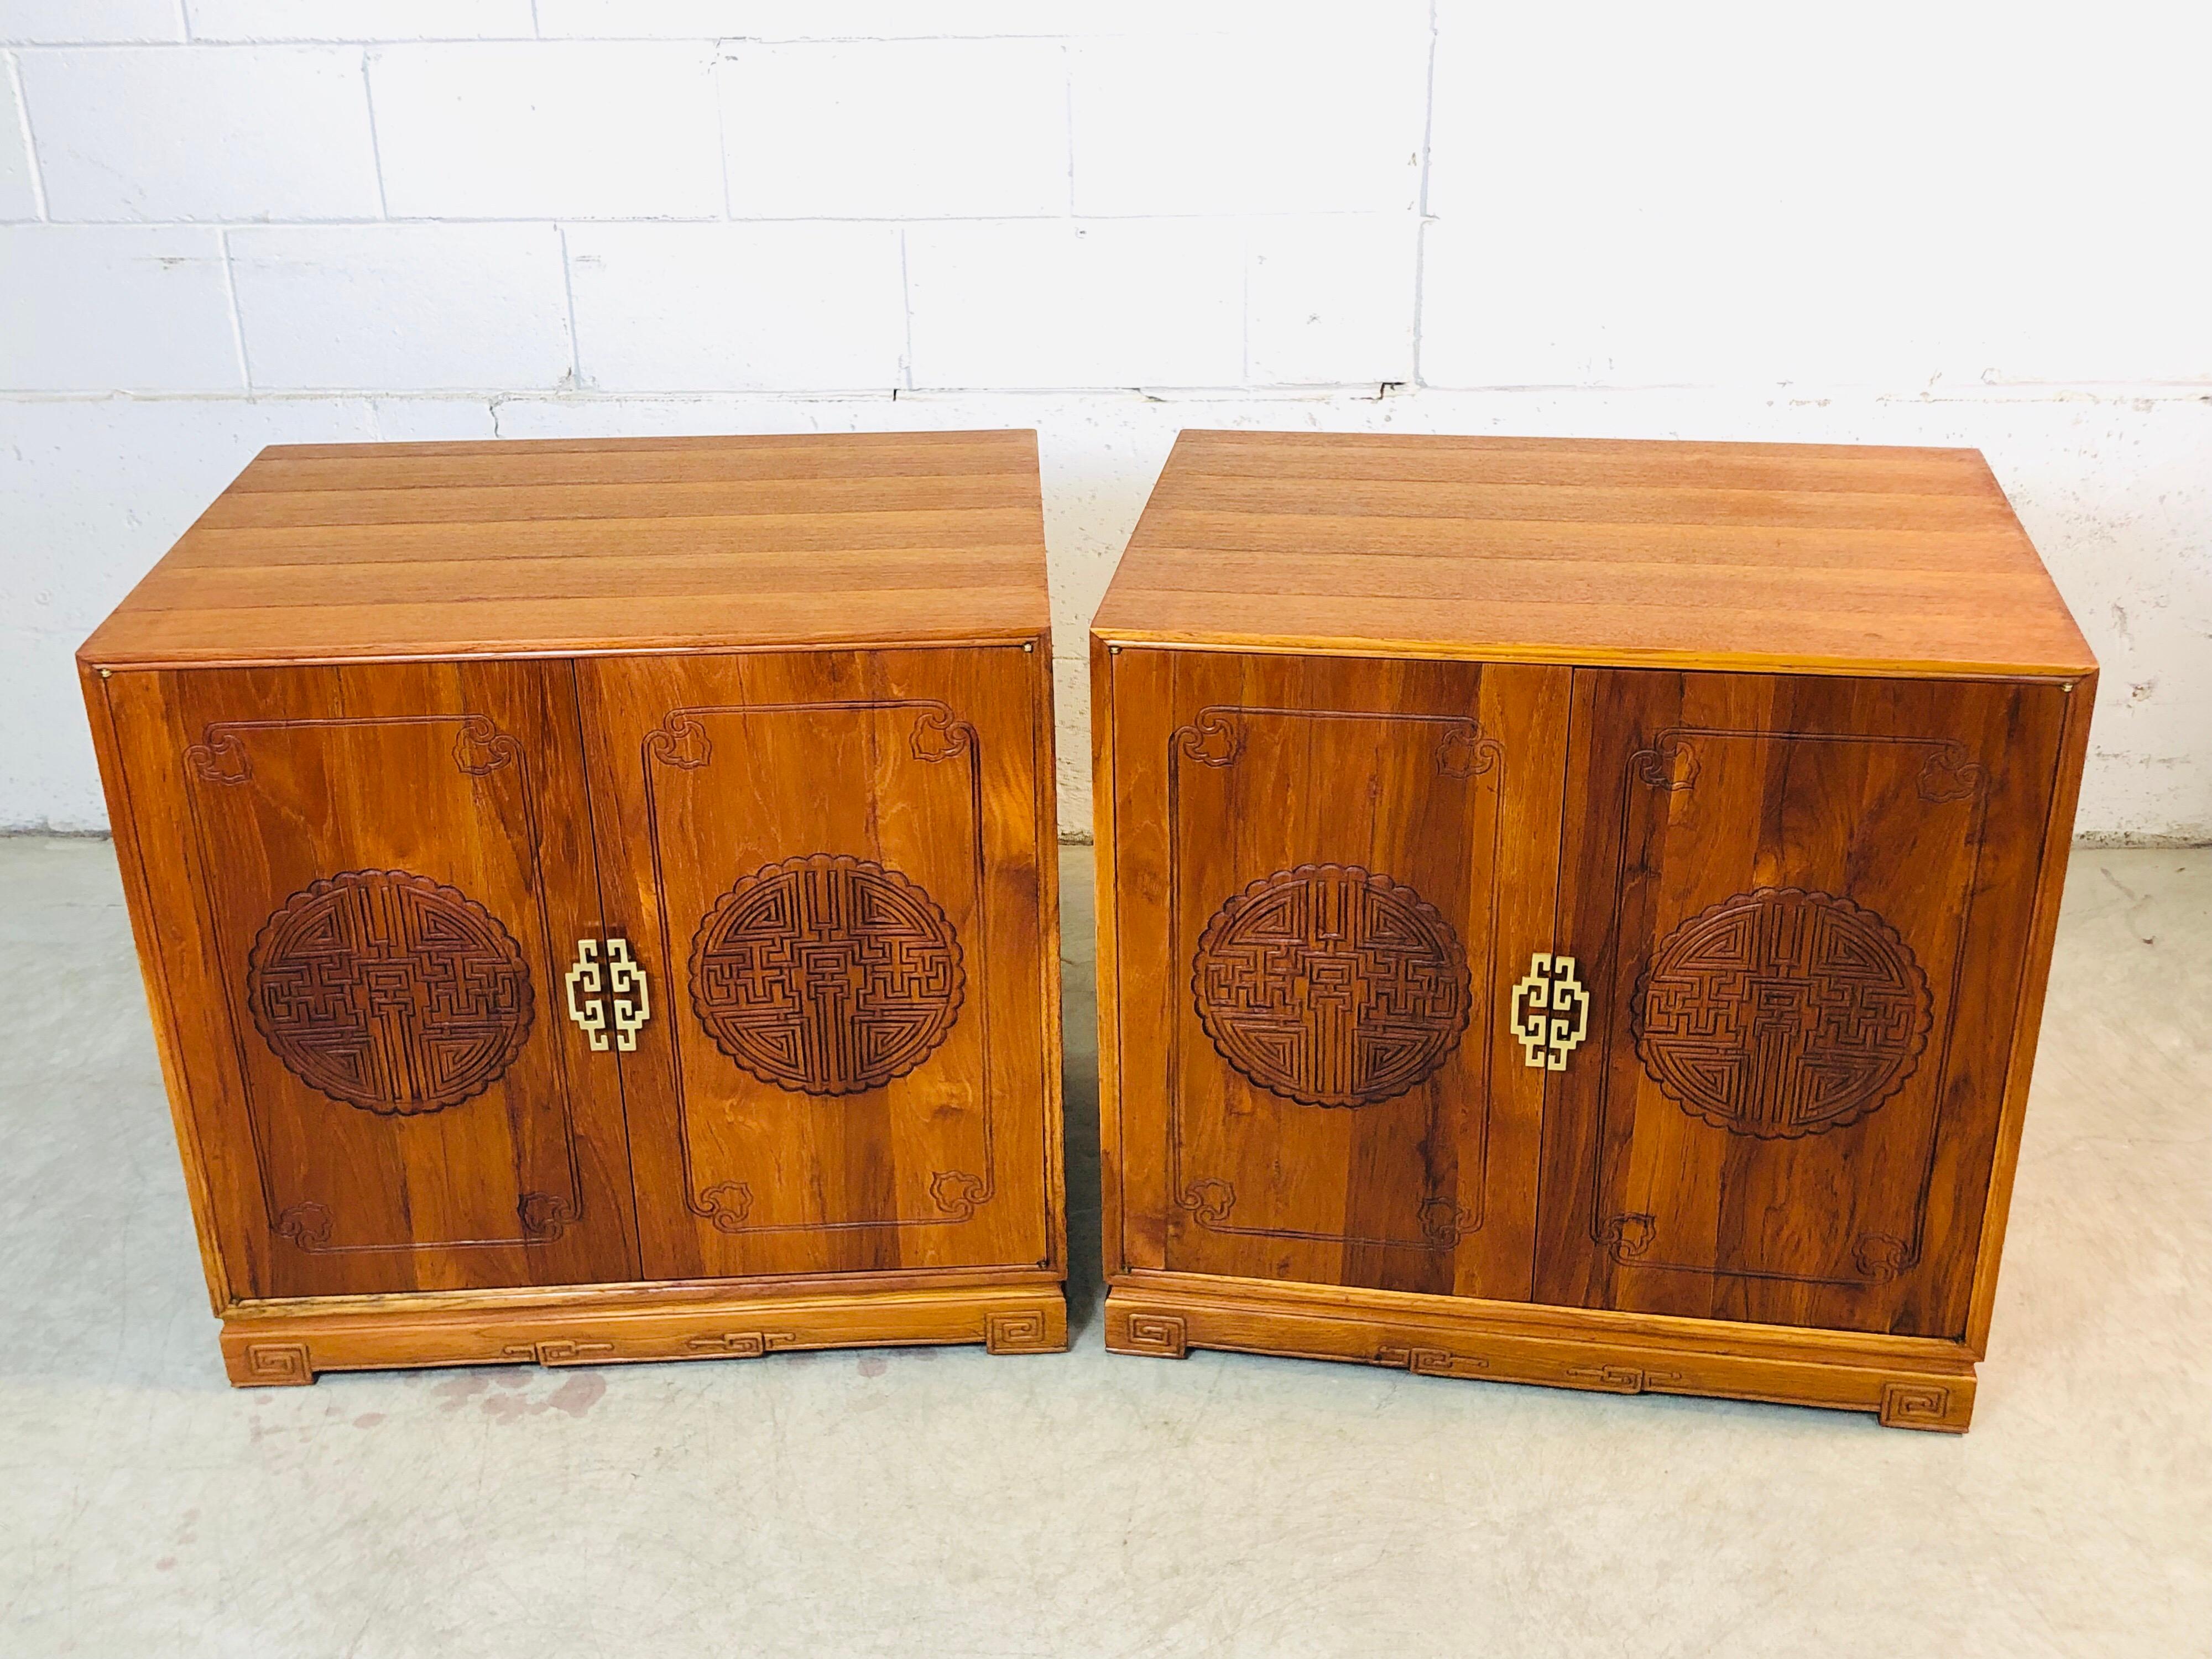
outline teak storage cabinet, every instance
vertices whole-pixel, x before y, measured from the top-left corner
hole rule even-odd
[[[1096,621],[1093,635],[1109,1346],[1162,1355],[1207,1346],[1615,1391],[1702,1393],[1869,1410],[1893,1425],[1964,1430],[1985,1338],[2097,670],[1980,454],[1967,451],[1191,432],[1177,444]]]
[[[81,650],[82,673],[229,1376],[237,1384],[307,1383],[322,1370],[529,1359],[551,1364],[737,1355],[830,1345],[986,1341],[996,1352],[1057,1350],[1066,1344],[1049,641],[1034,434],[288,447],[263,451]]]

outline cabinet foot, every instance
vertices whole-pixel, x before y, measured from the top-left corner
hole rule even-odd
[[[229,1382],[235,1387],[298,1387],[312,1385],[316,1380],[307,1344],[295,1341],[258,1341],[234,1346],[224,1343],[224,1358]]]
[[[994,1356],[1060,1352],[1066,1351],[1068,1343],[1064,1304],[1054,1308],[990,1314],[987,1319],[985,1341],[987,1351]]]
[[[1176,1358],[1187,1358],[1189,1346],[1184,1318],[1177,1315],[1138,1311],[1116,1306],[1113,1298],[1109,1297],[1106,1345],[1109,1352]]]

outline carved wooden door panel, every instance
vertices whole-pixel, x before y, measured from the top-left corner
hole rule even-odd
[[[1050,713],[1036,658],[1018,647],[634,658],[579,665],[608,912],[661,993],[660,1011],[623,1059],[645,1270],[653,1279],[887,1271],[954,1267],[1038,1267],[1049,1256],[1042,1104],[1053,1086],[1044,998],[1054,971],[1039,946],[1043,858],[1054,843],[1038,768],[1048,763]]]
[[[1551,1082],[1539,1299],[1656,1313],[1953,1337],[1962,1334],[2011,1041],[2034,880],[2057,757],[2064,694],[2055,685],[1577,671],[1558,951],[1581,954],[1592,1000],[1590,1041]]]
[[[1519,1299],[1529,1293],[1541,1085],[1510,1031],[1505,1004],[1531,953],[1551,939],[1569,671],[1543,667],[1148,650],[1126,647],[1110,657],[1113,885],[1110,899],[1119,1025],[1107,1038],[1121,1112],[1105,1142],[1122,1176],[1122,1215],[1109,1218],[1109,1266]]]
[[[562,975],[576,938],[599,931],[571,684],[566,664],[483,663],[118,673],[110,689],[140,832],[173,836],[190,879],[152,896],[167,981],[181,1000],[176,1052],[209,1154],[202,1176],[239,1295],[268,1297],[625,1279],[635,1276],[618,1075],[593,1058],[562,1017]]]

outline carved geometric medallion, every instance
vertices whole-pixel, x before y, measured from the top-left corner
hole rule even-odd
[[[507,1069],[530,1032],[534,1013],[529,973],[520,947],[505,927],[481,905],[450,886],[402,871],[356,871],[324,879],[294,895],[265,921],[248,956],[247,1004],[256,1027],[283,1064],[306,1084],[334,1099],[381,1115],[417,1115],[459,1103],[486,1089]]]
[[[1683,1108],[1722,1128],[1764,1139],[1802,1137],[1855,1122],[1893,1097],[1911,1074],[1930,1033],[1934,1006],[1924,973],[1909,946],[1879,915],[1844,898],[1797,889],[1762,888],[1727,899],[1679,925],[1656,949],[1631,1006],[1638,1052],[1654,1081]]]
[[[1459,1044],[1471,1008],[1468,974],[1462,943],[1444,917],[1409,887],[1354,866],[1307,865],[1258,879],[1223,905],[1204,929],[1194,959],[1194,991],[1200,1023],[1224,1060],[1261,1088],[1306,1105],[1352,1107],[1376,1104],[1404,1093],[1431,1074]]]
[[[794,1091],[838,1097],[876,1088],[918,1067],[943,1042],[957,1018],[965,990],[962,951],[954,927],[938,904],[915,882],[879,864],[845,855],[813,854],[773,864],[742,879],[717,902],[698,927],[690,955],[690,990],[695,1011],[711,1039],[732,1060],[763,1081]]]

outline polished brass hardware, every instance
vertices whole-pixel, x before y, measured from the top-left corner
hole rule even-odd
[[[1577,976],[1576,958],[1540,952],[1532,955],[1529,973],[1512,988],[1510,1030],[1524,1048],[1527,1066],[1564,1072],[1569,1054],[1583,1041],[1588,1032],[1589,996]]]
[[[617,937],[605,940],[604,960],[600,955],[600,941],[588,938],[578,940],[576,958],[564,979],[568,1016],[588,1035],[593,1051],[607,1050],[611,1032],[615,1048],[625,1052],[636,1048],[636,1035],[650,1016],[649,997],[645,971],[631,957],[627,940]]]

